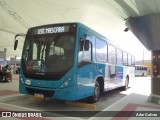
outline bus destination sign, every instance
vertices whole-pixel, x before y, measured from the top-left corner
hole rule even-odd
[[[45,34],[58,33],[68,32],[69,30],[69,26],[63,26],[59,27],[55,27],[43,28],[38,29],[38,34]]]

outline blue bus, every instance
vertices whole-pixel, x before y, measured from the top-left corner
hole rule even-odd
[[[23,94],[29,94],[35,96],[48,97],[56,99],[71,101],[80,100],[78,99],[88,98],[89,102],[97,102],[101,94],[106,91],[114,89],[120,87],[127,89],[130,80],[135,76],[134,72],[135,68],[135,58],[130,54],[118,48],[108,41],[108,39],[91,29],[84,25],[80,23],[64,23],[60,24],[53,24],[41,26],[30,28],[25,36],[25,40],[21,59],[21,63],[19,83],[19,92]],[[14,49],[16,50],[18,42],[15,38],[15,42]]]

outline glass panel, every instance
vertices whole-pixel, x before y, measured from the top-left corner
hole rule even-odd
[[[101,40],[97,39],[96,40],[96,60],[99,62],[107,62],[107,43]]]
[[[134,67],[135,63],[135,58],[136,57],[132,56],[132,64]]]
[[[128,65],[128,62],[127,59],[128,61],[127,57],[127,53],[125,52],[123,52],[123,65]]]
[[[89,61],[93,60],[92,59],[92,55],[91,57],[92,53],[92,46],[90,42],[89,45],[89,50],[87,51],[85,51],[85,55],[84,55],[86,60]]]
[[[122,50],[118,49],[117,50],[117,64],[122,64]]]
[[[37,48],[36,44],[33,44],[33,57],[32,55],[34,61],[35,60],[37,59]]]
[[[92,59],[92,44],[88,41],[90,40],[83,41],[85,40],[81,39],[79,45],[78,59],[78,62],[81,62],[83,60],[87,61],[91,61]],[[85,50],[85,45],[86,41],[87,43],[89,46],[88,45],[89,49],[87,50]],[[83,49],[84,49],[84,50],[83,51]]]
[[[129,67],[131,64],[132,66],[131,55],[128,54],[128,63]]]
[[[24,48],[24,50],[22,58],[24,63],[24,67],[25,67],[27,73],[32,73],[43,72],[47,74],[56,73],[56,74],[59,73],[63,72],[69,69],[73,64],[74,51],[75,41],[75,36],[71,34],[67,33],[63,34],[42,35],[36,36],[38,35],[27,36],[26,42]]]
[[[108,44],[108,62],[114,64],[116,64],[116,51],[115,47]]]

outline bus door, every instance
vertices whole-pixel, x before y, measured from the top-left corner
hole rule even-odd
[[[108,45],[108,61],[109,65],[108,63],[106,70],[108,71],[106,71],[107,77],[107,89],[109,90],[113,89],[117,87],[116,72],[117,72],[116,69],[117,68],[116,65],[116,48],[113,46],[109,44]]]
[[[116,66],[114,65],[107,65],[106,68],[106,73],[107,81],[106,82],[107,86],[107,90],[109,90],[113,89],[117,87],[116,78]]]
[[[92,54],[93,55],[92,51],[93,42],[88,38],[87,37],[85,38],[80,37],[78,56],[78,62],[77,79],[77,98],[82,98],[87,97],[92,95],[94,90],[94,81],[93,83],[94,77],[94,71],[95,67],[94,66],[92,56],[93,58]]]

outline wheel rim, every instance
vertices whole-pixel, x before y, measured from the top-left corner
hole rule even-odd
[[[100,91],[99,86],[96,82],[95,86],[94,97],[96,101],[99,97]]]

